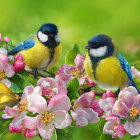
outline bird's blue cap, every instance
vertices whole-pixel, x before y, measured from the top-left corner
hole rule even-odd
[[[40,31],[45,32],[43,31],[52,32],[58,32],[58,29],[56,25],[52,23],[46,23],[44,24],[43,24],[39,30]]]
[[[98,34],[100,35],[97,35],[90,39],[88,42],[89,46],[90,44],[94,46],[94,47],[98,47],[106,45],[108,46],[112,46],[113,48],[112,38],[109,37],[109,36],[102,34]]]
[[[106,41],[111,41],[112,40],[109,36],[102,34],[100,34],[95,36],[89,40],[89,43],[92,42],[90,43],[95,42],[96,43]]]

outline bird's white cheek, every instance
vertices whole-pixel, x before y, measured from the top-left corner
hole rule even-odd
[[[55,40],[56,42],[60,42],[61,39],[60,38],[59,34],[56,34],[55,36]]]
[[[100,47],[96,49],[91,49],[90,51],[90,55],[94,57],[100,57],[105,56],[105,55],[107,51],[107,46],[102,46],[104,47]]]
[[[40,31],[38,32],[38,36],[41,42],[46,42],[48,40],[48,36],[44,34]]]

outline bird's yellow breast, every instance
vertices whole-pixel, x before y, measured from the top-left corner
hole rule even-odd
[[[95,76],[97,77],[94,77],[93,72],[92,64],[90,59],[88,55],[87,55],[85,63],[85,68],[87,75],[91,80],[95,81],[100,84],[98,85],[104,86],[118,88],[116,87],[121,87],[125,86],[127,81],[128,77],[126,73],[122,68],[120,62],[117,57],[113,56],[109,57],[105,59],[103,59],[99,61],[95,70]]]
[[[60,58],[62,49],[61,44],[54,49],[54,53],[51,63],[50,60],[50,49],[39,41],[36,36],[36,41],[35,45],[31,48],[26,50],[22,50],[21,52],[18,52],[23,55],[24,60],[26,64],[26,69],[29,70],[33,70],[31,69],[36,68],[41,71],[47,69],[49,69],[57,64]]]

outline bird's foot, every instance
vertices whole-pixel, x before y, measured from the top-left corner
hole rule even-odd
[[[51,75],[52,78],[55,78],[56,75],[45,70],[44,72],[45,72]]]
[[[35,80],[38,76],[38,72],[36,68],[33,69],[34,74],[34,78]]]
[[[80,89],[79,92],[80,95],[85,93],[86,92],[90,92],[92,88],[96,86],[96,83],[95,85],[88,87],[85,89]]]
[[[118,96],[120,92],[120,87],[115,93],[115,97],[119,97]]]

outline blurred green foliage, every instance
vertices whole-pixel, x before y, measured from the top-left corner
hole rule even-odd
[[[140,12],[140,0],[85,0],[87,1],[79,0],[39,0],[0,0],[0,32],[3,36],[8,36],[12,41],[14,45],[16,45],[27,38],[31,34],[37,31],[42,24],[48,22],[54,23],[58,25],[63,47],[63,54],[60,63],[57,65],[60,66],[64,61],[65,54],[74,46],[75,42],[83,48],[87,43],[89,39],[95,35],[102,33],[106,34],[112,37],[115,41],[121,50],[124,54],[131,66],[138,60],[140,60],[140,30],[140,20],[139,16]],[[100,132],[98,131],[97,124],[90,124],[86,127],[80,128],[78,127],[74,128],[73,133],[74,140],[90,140],[94,139],[99,140],[100,138]],[[25,140],[23,134],[7,134],[0,140]],[[101,139],[107,140],[112,139],[111,137],[102,137]],[[129,138],[128,134],[125,139],[126,140],[130,139]],[[35,140],[39,140],[39,137],[32,139]],[[135,138],[137,140],[140,138]]]

